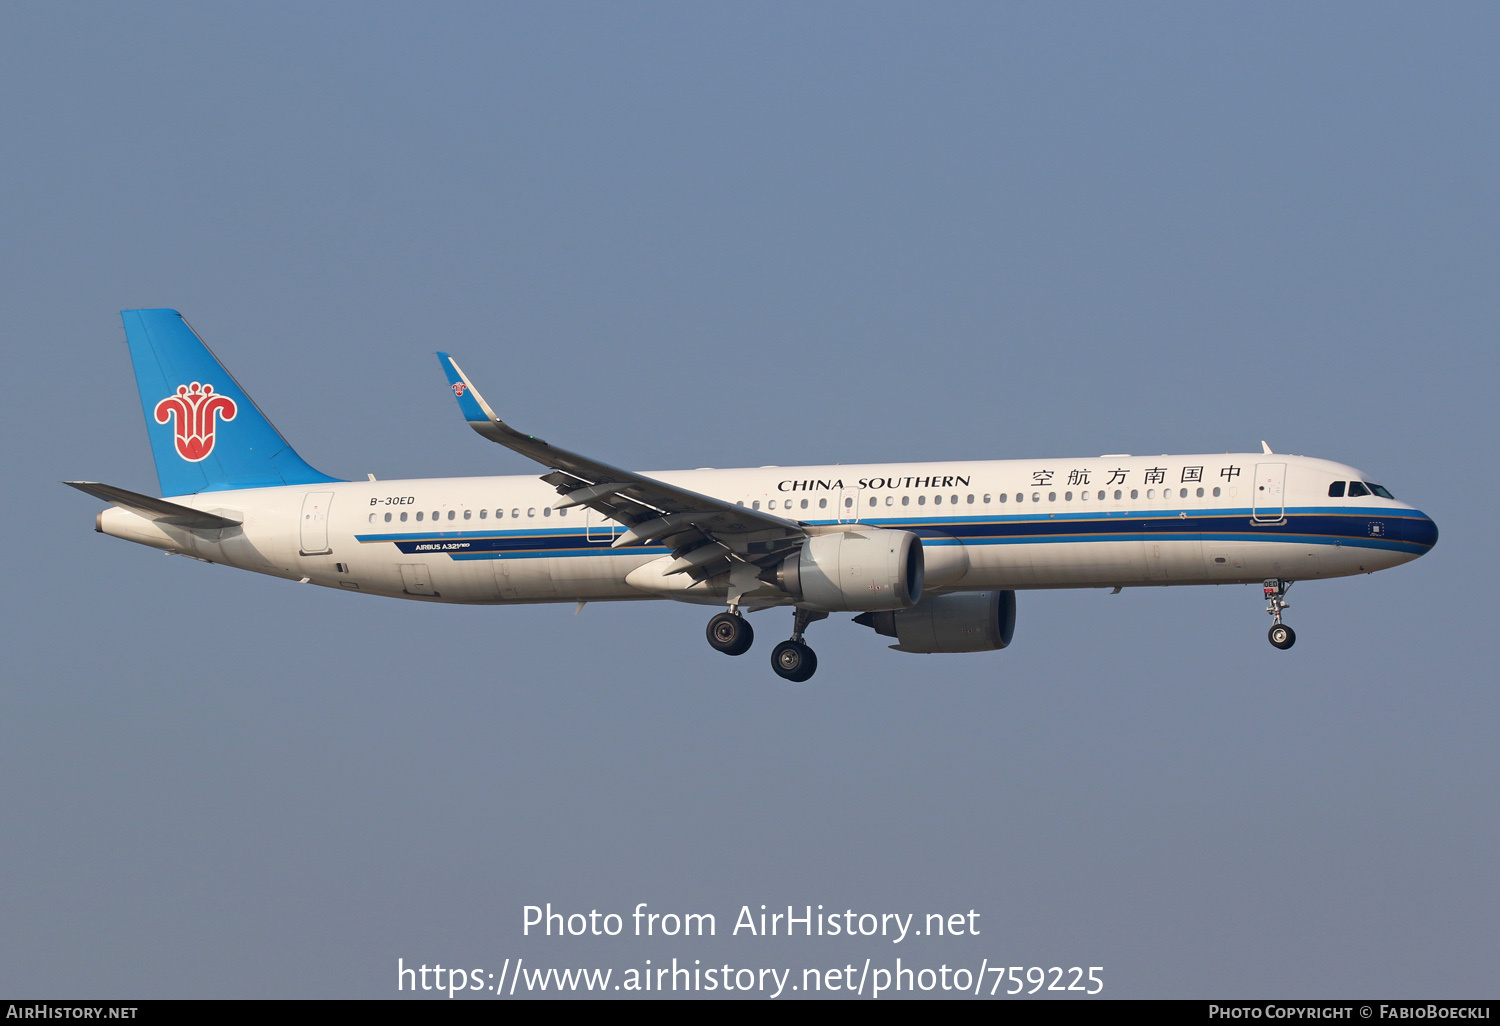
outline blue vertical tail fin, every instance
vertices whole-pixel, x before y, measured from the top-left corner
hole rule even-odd
[[[162,495],[167,496],[231,489],[322,483],[339,480],[315,471],[290,446],[177,311],[166,309],[121,311]]]

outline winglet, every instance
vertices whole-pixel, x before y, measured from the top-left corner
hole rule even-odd
[[[472,428],[483,437],[515,449],[517,440],[525,444],[533,443],[543,448],[548,447],[544,441],[517,431],[506,424],[498,417],[449,354],[441,351],[437,354],[463,415]],[[531,452],[522,449],[526,454],[536,458]]]
[[[464,417],[469,423],[482,422],[498,422],[498,418],[449,354],[439,351],[437,355]]]

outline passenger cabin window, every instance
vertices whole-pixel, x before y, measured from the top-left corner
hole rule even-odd
[[[819,499],[818,508],[823,509],[827,507],[827,497]]]
[[[1342,481],[1336,481],[1329,485],[1328,494],[1329,497],[1337,498],[1344,497],[1345,494],[1346,482]]]
[[[469,509],[465,509],[464,514],[464,519],[468,520],[472,518],[472,513],[473,511]]]
[[[486,519],[488,513],[487,509],[481,509],[479,512],[479,519]]]
[[[1359,497],[1368,496],[1370,492],[1361,481],[1351,481],[1349,484],[1348,497]]]
[[[456,510],[449,509],[447,517],[450,521],[456,519]]]
[[[424,513],[420,511],[416,515],[416,521],[423,521]]]
[[[388,512],[384,514],[384,521],[388,523],[392,521],[392,514]]]

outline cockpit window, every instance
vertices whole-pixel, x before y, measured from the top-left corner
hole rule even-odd
[[[1349,497],[1357,497],[1368,496],[1370,492],[1361,481],[1352,481],[1349,485],[1348,493]]]
[[[1376,496],[1387,499],[1394,499],[1393,494],[1383,486],[1369,482],[1364,482],[1368,487]]]
[[[1345,493],[1346,482],[1338,481],[1330,484],[1328,492],[1329,497],[1335,498],[1344,497]]]

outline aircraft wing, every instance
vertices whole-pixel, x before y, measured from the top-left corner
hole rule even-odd
[[[477,433],[550,469],[541,479],[554,486],[562,498],[553,508],[587,506],[629,528],[612,542],[614,546],[670,544],[684,565],[668,572],[687,572],[696,577],[719,569],[720,558],[738,557],[741,561],[767,566],[807,537],[803,524],[621,469],[554,446],[538,438],[520,432],[501,421],[448,353],[437,353],[465,419]]]

